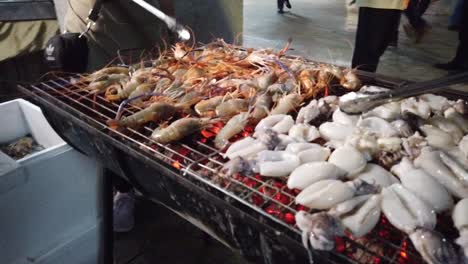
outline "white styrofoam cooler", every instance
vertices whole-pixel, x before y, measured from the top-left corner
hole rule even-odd
[[[29,134],[46,149],[27,156],[16,161],[0,152],[0,263],[11,264],[35,263],[54,264],[62,263],[73,264],[98,263],[101,222],[101,206],[99,193],[102,177],[99,177],[102,170],[97,162],[85,156],[73,149],[62,140],[49,125],[39,107],[20,99],[0,104],[0,121],[3,125],[0,129],[0,145]]]

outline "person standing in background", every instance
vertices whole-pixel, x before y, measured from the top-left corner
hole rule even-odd
[[[461,15],[459,29],[459,42],[455,57],[451,61],[447,63],[442,63],[434,65],[437,68],[451,72],[459,72],[468,71],[468,1],[463,1],[463,3],[460,7],[460,13]]]
[[[277,0],[278,12],[278,13],[283,14],[284,12],[284,6],[285,4],[288,9],[289,9],[293,8],[292,7],[289,0]]]
[[[430,4],[431,4],[431,0],[410,0],[407,8],[404,13],[408,19],[408,23],[403,26],[405,32],[410,38],[414,38],[415,43],[420,43],[423,38],[428,32],[430,28],[429,24],[422,17],[427,10]]]
[[[460,26],[463,13],[463,6],[466,1],[467,0],[457,0],[452,14],[449,19],[449,24],[448,29],[454,31],[458,31]]]
[[[357,29],[355,45],[352,62],[352,67],[357,68],[364,71],[375,72],[377,68],[380,58],[383,54],[392,40],[399,24],[402,10],[406,9],[408,5],[408,0],[356,0],[359,10],[358,24]]]

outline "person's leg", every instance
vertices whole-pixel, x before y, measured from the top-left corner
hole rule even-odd
[[[112,179],[114,187],[117,191],[117,193],[114,197],[114,206],[113,210],[114,230],[116,232],[127,232],[133,229],[134,225],[134,217],[135,199],[134,195],[132,191],[133,187],[127,182],[123,179],[117,176]]]
[[[455,56],[450,62],[446,63],[435,64],[434,66],[437,68],[448,71],[468,71],[468,1],[466,1],[461,8],[462,14],[459,32],[459,44]]]
[[[286,7],[289,9],[293,8],[292,7],[291,2],[290,4],[290,0],[285,0]]]
[[[398,23],[395,26],[395,28],[393,33],[392,38],[389,44],[389,46],[397,48],[398,46],[399,35],[399,31],[401,20],[401,14],[400,14],[398,19]]]
[[[454,61],[455,61],[459,64],[461,68],[467,70],[468,68],[468,3],[466,0],[463,6],[463,9],[462,18],[460,26],[459,35],[459,43],[456,55]]]
[[[416,43],[422,42],[421,41],[428,31],[430,27],[428,23],[422,18],[423,15],[426,11],[430,4],[430,0],[410,1],[407,9],[405,10],[405,14],[408,19],[409,24],[405,25],[404,26],[405,33],[411,38],[415,38],[414,39]]]
[[[358,25],[356,36],[356,41],[352,63],[352,67],[362,70],[372,72],[376,71],[381,56],[385,51],[393,37],[402,11],[396,10],[365,8],[360,8],[359,12]]]
[[[278,10],[279,13],[283,13],[284,5],[284,1],[286,0],[277,0],[277,4]]]
[[[466,3],[466,0],[459,0],[457,1],[452,14],[449,19],[449,30],[459,30],[459,26],[460,27],[463,14],[463,6],[465,1]]]

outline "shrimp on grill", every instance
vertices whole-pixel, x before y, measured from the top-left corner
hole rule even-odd
[[[86,81],[93,82],[99,79],[104,78],[107,76],[115,74],[120,75],[120,74],[128,76],[129,74],[129,69],[125,67],[108,67],[97,71],[89,75],[82,78],[82,81]]]
[[[249,100],[245,99],[241,99],[235,98],[222,103],[217,106],[215,112],[216,110],[216,115],[223,118],[230,117],[232,116],[248,110],[249,106]]]
[[[362,84],[361,82],[353,70],[350,70],[346,72],[340,82],[341,85],[345,88],[349,90],[356,90],[360,88],[361,88]]]
[[[222,103],[224,96],[216,96],[209,99],[203,100],[197,103],[194,108],[195,108],[196,113],[201,116],[210,116],[215,114],[214,111],[215,111],[217,106]]]
[[[139,82],[131,80],[126,83],[123,87],[118,85],[112,85],[106,89],[105,96],[106,99],[110,101],[117,101],[122,100],[128,98],[133,91],[135,91],[140,84]]]
[[[178,141],[189,135],[197,132],[211,125],[215,121],[208,118],[183,118],[174,122],[166,128],[158,128],[152,133],[151,138],[155,141],[162,144],[168,144],[175,141]]]
[[[122,89],[120,88],[129,80],[129,76],[122,74],[111,74],[109,75],[105,75],[91,82],[85,89],[90,91],[91,93],[98,94],[103,93],[111,86],[117,85],[118,89]]]
[[[296,93],[291,93],[279,99],[279,101],[275,107],[271,110],[270,115],[287,114],[297,109],[303,103],[304,97]]]
[[[138,85],[138,86],[129,96],[129,98],[135,98],[147,94],[151,93],[156,85],[155,83],[145,83]],[[132,104],[137,106],[141,106],[143,103],[144,98],[142,97],[132,101]]]
[[[215,146],[219,149],[221,149],[226,146],[229,142],[229,139],[236,135],[237,134],[243,131],[249,120],[249,113],[247,112],[243,112],[231,118],[226,124],[219,132],[216,137],[214,141]]]
[[[180,107],[167,103],[161,102],[157,102],[152,104],[148,107],[144,109],[129,116],[123,118],[119,120],[108,120],[107,123],[110,127],[125,127],[136,128],[150,122],[164,121],[169,119],[174,116],[179,109],[180,111]]]

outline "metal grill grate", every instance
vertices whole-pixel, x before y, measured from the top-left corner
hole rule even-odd
[[[138,130],[130,129],[119,131],[109,128],[106,124],[107,120],[115,118],[119,105],[107,101],[100,95],[92,96],[83,88],[87,85],[83,83],[72,83],[69,79],[59,78],[58,79],[31,86],[27,88],[41,97],[60,101],[68,105],[76,113],[87,117],[86,121],[92,126],[113,136],[136,148],[153,155],[158,161],[163,162],[180,170],[181,174],[187,177],[194,177],[227,193],[232,197],[280,223],[295,232],[300,233],[294,221],[294,216],[297,211],[308,209],[294,203],[294,198],[297,192],[289,189],[285,186],[285,179],[271,179],[259,176],[239,176],[231,178],[221,178],[218,173],[226,161],[218,150],[210,145],[210,140],[201,135],[196,135],[191,138],[178,143],[165,146],[151,140],[152,127],[148,126]],[[380,223],[366,238],[354,239],[350,237],[338,238],[336,252],[315,252],[316,261],[322,260],[327,263],[372,263],[376,264],[385,263],[423,263],[422,259],[414,249],[408,237],[400,231],[391,226],[383,216]],[[132,106],[124,109],[124,115],[132,114],[140,109]],[[452,233],[451,229],[445,223],[439,230]],[[441,223],[450,222],[450,217],[442,218]]]

